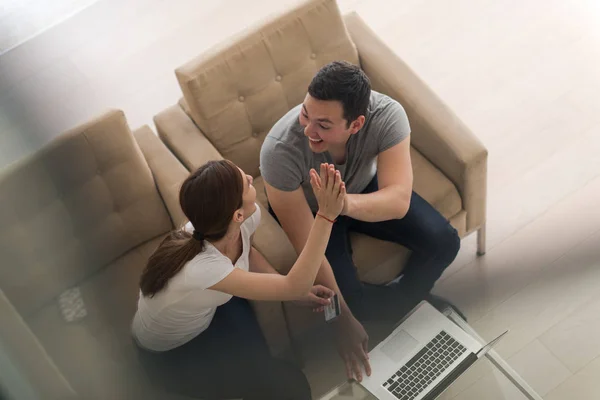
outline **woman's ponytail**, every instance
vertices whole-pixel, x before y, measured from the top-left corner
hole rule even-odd
[[[152,297],[166,286],[171,278],[177,274],[184,266],[187,262],[191,260],[203,250],[205,245],[204,240],[199,241],[191,234],[181,229],[170,233],[161,243],[158,248],[149,259],[146,267],[141,276],[140,283],[140,288],[143,295],[148,297]]]
[[[140,289],[144,296],[152,297],[165,288],[170,280],[191,260],[205,249],[206,239],[213,241],[219,240],[226,235],[234,212],[243,205],[243,197],[244,186],[242,174],[238,167],[228,160],[208,161],[183,182],[179,195],[179,200],[182,210],[195,229],[193,234],[182,229],[171,232],[162,242],[150,258],[147,265],[140,278]]]

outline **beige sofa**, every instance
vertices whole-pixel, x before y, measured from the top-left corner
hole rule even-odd
[[[130,323],[136,308],[139,276],[149,256],[168,231],[185,221],[178,202],[179,185],[189,173],[146,125],[132,134],[121,111],[111,111],[66,133],[34,155],[10,167],[0,175],[0,322],[0,356],[6,355],[7,360],[0,359],[0,366],[11,367],[13,377],[1,376],[13,398],[65,399],[78,397],[84,399],[169,399],[177,397],[163,393],[151,385],[138,360],[137,351],[131,340]],[[257,313],[266,331],[278,334],[276,342],[284,349],[288,337],[280,303],[261,303]]]
[[[189,170],[193,170],[208,160],[224,157],[232,160],[248,173],[253,175],[260,203],[267,208],[263,181],[259,174],[259,151],[264,138],[273,124],[290,109],[302,101],[310,81],[319,68],[331,61],[342,59],[360,65],[370,78],[374,89],[397,99],[406,109],[412,128],[412,145],[411,152],[414,174],[414,189],[449,219],[462,237],[475,231],[479,232],[479,252],[484,253],[486,201],[487,150],[469,130],[406,64],[386,46],[355,13],[342,18],[335,0],[310,0],[283,14],[275,16],[179,67],[175,72],[184,96],[179,103],[155,116],[155,123],[160,137]],[[363,281],[378,284],[387,282],[399,274],[409,254],[408,250],[402,246],[354,233],[351,239],[359,275]],[[295,252],[282,232],[258,244],[260,250],[269,254],[268,258],[282,260],[273,265],[283,272],[287,271],[295,259]],[[285,304],[291,333],[299,333],[317,317]],[[267,213],[263,212],[263,223],[272,226],[276,223]]]
[[[65,133],[35,154],[13,165],[0,176],[0,253],[3,257],[0,272],[0,309],[3,315],[0,327],[0,341],[8,347],[12,362],[24,377],[21,387],[32,387],[40,398],[60,399],[78,396],[87,399],[139,398],[138,392],[150,396],[144,390],[150,386],[136,364],[137,356],[130,340],[129,325],[136,307],[139,274],[150,254],[163,237],[182,217],[175,194],[178,184],[188,173],[146,125],[132,134],[121,111],[111,111],[96,119]],[[67,290],[79,290],[82,302],[77,305],[76,296],[66,299]],[[62,310],[76,309],[80,316],[64,315]]]

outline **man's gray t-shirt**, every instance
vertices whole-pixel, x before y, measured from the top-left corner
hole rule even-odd
[[[298,121],[302,105],[295,106],[275,124],[265,139],[260,152],[260,168],[263,179],[273,187],[283,191],[292,191],[302,186],[305,196],[312,211],[315,212],[319,209],[310,184],[309,170],[314,167],[318,172],[321,163],[332,163],[340,172],[348,193],[355,194],[361,193],[375,176],[377,155],[399,143],[410,135],[410,125],[404,109],[398,102],[383,94],[372,91],[364,126],[357,134],[351,135],[347,143],[347,153],[346,162],[341,165],[335,164],[329,152],[317,154],[310,149],[308,139],[304,134],[304,128]]]

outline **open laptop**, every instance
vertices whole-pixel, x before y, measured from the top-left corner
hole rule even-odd
[[[379,399],[386,400],[425,400],[434,399],[476,361],[487,353],[508,331],[504,332],[486,345],[482,345],[427,302],[421,302],[410,314],[405,317],[392,333],[369,353],[372,372],[370,377],[364,377],[361,385]]]

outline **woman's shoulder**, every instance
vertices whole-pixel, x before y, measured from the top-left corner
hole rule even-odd
[[[207,288],[213,285],[230,273],[233,268],[230,260],[206,241],[203,251],[198,254],[185,264],[181,276],[183,280],[186,284],[191,284],[195,287]]]
[[[202,251],[196,255],[189,261],[188,261],[184,267],[184,270],[191,269],[196,269],[202,267],[209,267],[213,265],[225,262],[228,260],[227,257],[223,256],[216,248],[207,241],[204,241],[204,247]]]

